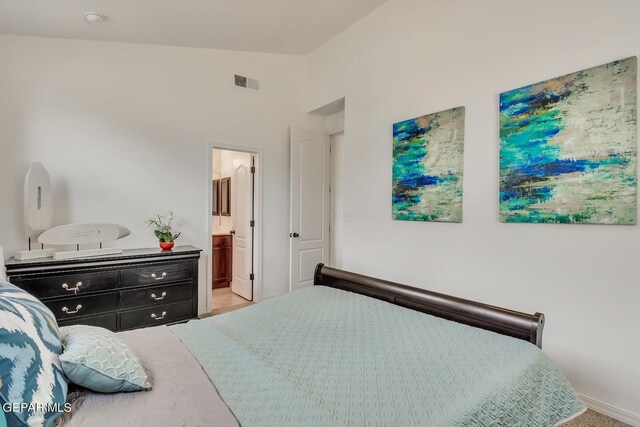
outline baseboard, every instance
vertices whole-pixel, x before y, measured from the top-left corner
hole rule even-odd
[[[286,291],[285,292],[277,293],[278,294],[264,295],[262,298],[262,300],[266,300],[274,298],[288,293],[290,292]]]
[[[588,408],[600,413],[611,417],[635,427],[640,427],[640,416],[637,415],[616,407],[581,394],[580,396]]]

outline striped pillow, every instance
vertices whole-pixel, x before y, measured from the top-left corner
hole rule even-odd
[[[51,426],[64,408],[67,392],[67,380],[61,368],[59,356],[63,351],[57,324],[54,316],[48,308],[34,297],[17,287],[0,281],[0,403],[3,409],[11,405],[10,410],[5,413],[9,425]]]

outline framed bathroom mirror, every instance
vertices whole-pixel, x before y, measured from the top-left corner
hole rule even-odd
[[[219,215],[226,216],[231,216],[231,182],[230,184],[231,178],[229,177],[220,179],[219,198]]]
[[[220,215],[220,199],[219,195],[220,191],[220,179],[215,179],[217,180],[213,180],[212,187],[212,215],[215,216]]]

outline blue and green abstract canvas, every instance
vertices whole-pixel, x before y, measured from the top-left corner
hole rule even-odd
[[[462,222],[464,131],[465,110],[463,106],[431,114],[393,124],[393,181],[392,208],[393,218],[397,220],[452,222]]]
[[[506,92],[500,95],[500,217],[503,222],[626,224],[636,224],[637,155],[636,56]]]

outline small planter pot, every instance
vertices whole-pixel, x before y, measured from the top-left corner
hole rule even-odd
[[[159,242],[160,247],[164,250],[166,251],[171,250],[174,246],[174,242]]]

